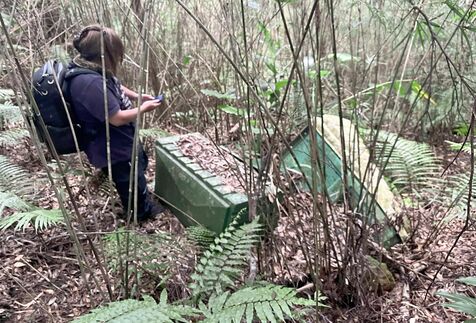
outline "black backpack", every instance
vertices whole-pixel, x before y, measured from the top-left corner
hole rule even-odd
[[[66,111],[68,111],[72,121],[74,131],[79,145],[79,149],[83,151],[84,145],[84,137],[80,126],[77,121],[73,110],[70,105],[69,81],[74,77],[81,74],[99,74],[99,73],[88,69],[77,67],[69,68],[60,62],[55,60],[49,60],[40,68],[35,71],[32,76],[32,93],[38,107],[40,115],[34,115],[33,120],[41,142],[46,142],[46,137],[40,125],[40,117],[43,119],[54,146],[58,154],[69,154],[77,151]],[[61,97],[61,93],[66,102],[65,106]],[[52,151],[51,147],[47,147]]]

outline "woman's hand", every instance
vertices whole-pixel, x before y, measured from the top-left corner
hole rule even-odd
[[[161,101],[153,99],[155,98],[153,96],[152,99],[150,99],[142,103],[141,108],[141,112],[147,112],[151,111],[155,109],[159,106],[161,105]],[[144,99],[144,94],[143,97]]]
[[[143,94],[142,96],[142,100],[145,101],[154,100],[155,97],[151,95],[147,94]]]
[[[132,109],[124,110],[120,110],[115,113],[109,117],[109,123],[115,126],[121,126],[136,120],[139,110],[137,107]],[[150,100],[142,103],[140,107],[141,113],[152,111],[161,105],[161,102],[158,100]]]

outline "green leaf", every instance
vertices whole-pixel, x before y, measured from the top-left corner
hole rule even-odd
[[[288,84],[288,80],[287,79],[283,79],[278,81],[275,83],[275,91],[278,92],[284,87]]]
[[[38,208],[30,211],[15,213],[0,220],[0,230],[5,230],[11,227],[16,223],[14,230],[24,229],[30,225],[30,223],[33,223],[36,230],[44,230],[50,226],[58,224],[63,223],[63,216],[61,210],[56,209],[50,210],[40,209]]]
[[[230,105],[225,104],[221,104],[216,107],[226,113],[231,115],[244,116],[246,115],[246,110],[235,107]]]
[[[278,303],[279,302],[273,301],[272,302],[271,300],[270,305],[275,314],[275,316],[277,316],[281,322],[284,322],[285,320],[283,312],[281,308]]]
[[[275,316],[273,312],[273,310],[269,303],[270,302],[264,302],[260,304],[262,304],[262,308],[268,320],[273,323],[276,323]]]
[[[206,89],[202,89],[201,92],[202,93],[208,96],[214,97],[220,99],[225,99],[232,100],[236,99],[236,97],[234,93],[229,92],[225,93],[221,93],[215,90]]]
[[[443,304],[444,307],[452,308],[456,310],[470,315],[476,318],[476,299],[469,297],[464,295],[445,292],[441,291],[437,293],[438,296],[442,296],[446,298],[452,302]]]
[[[182,62],[184,65],[188,65],[190,63],[191,57],[190,55],[185,55],[183,58]]]
[[[247,323],[251,323],[253,322],[254,314],[254,307],[252,303],[248,303],[246,306],[246,321]]]
[[[267,319],[264,308],[263,309],[263,304],[260,302],[256,303],[255,304],[255,310],[257,315],[261,322],[267,323]]]
[[[462,277],[464,278],[460,278],[456,279],[456,281],[464,283],[468,285],[475,286],[476,286],[476,277]]]

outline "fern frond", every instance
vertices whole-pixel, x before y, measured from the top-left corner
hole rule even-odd
[[[32,208],[32,206],[26,202],[16,195],[10,192],[0,192],[0,216],[3,212],[4,208],[8,208],[13,209],[19,211],[26,211]]]
[[[35,187],[34,188],[35,183],[32,179],[31,174],[24,169],[8,161],[8,159],[4,156],[0,155],[0,191],[7,192],[12,192],[19,196],[28,200],[33,198]]]
[[[468,198],[470,178],[469,174],[456,174],[458,175],[449,176],[446,184],[441,195],[436,200],[449,208],[448,213],[447,221],[459,216],[463,217],[466,216],[468,204]],[[472,188],[472,197],[471,206],[470,206],[472,210],[476,209],[476,183],[473,183]]]
[[[402,193],[414,193],[418,194],[424,190],[431,189],[440,186],[439,177],[439,163],[431,149],[427,144],[412,141],[401,138],[397,138],[397,134],[382,132],[379,135],[375,148],[375,159],[382,169],[385,165],[384,172],[391,180],[393,185],[399,188]],[[388,164],[384,165],[388,158]]]
[[[0,105],[0,126],[1,124],[5,125],[6,124],[21,123],[23,122],[23,118],[21,112],[20,107],[14,105],[10,102],[8,101]]]
[[[15,94],[13,90],[9,89],[0,89],[0,103],[4,103],[6,101],[11,100],[14,96]]]
[[[104,237],[105,245],[105,251],[109,268],[114,271],[118,270],[119,266],[119,261],[126,261],[135,262],[141,272],[147,272],[159,276],[164,276],[168,273],[175,267],[189,262],[189,256],[192,252],[186,252],[190,247],[184,242],[166,233],[143,234],[135,231],[130,231],[120,230],[109,234]],[[135,253],[126,252],[127,246],[130,250],[134,249]],[[127,260],[123,257],[127,254],[131,255]]]
[[[471,154],[471,145],[469,142],[463,143],[457,143],[450,141],[445,141],[450,145],[450,149],[454,151],[461,151],[466,153]]]
[[[198,248],[203,249],[208,248],[213,242],[217,236],[217,233],[206,228],[201,226],[191,226],[186,229],[186,235],[190,241],[191,240]]]
[[[51,226],[63,223],[63,218],[61,210],[57,209],[48,210],[37,208],[36,209],[24,212],[16,213],[6,217],[0,219],[0,230],[5,230],[12,227],[16,224],[14,230],[24,230],[32,223],[36,231],[43,230]]]
[[[257,319],[262,322],[282,322],[298,318],[297,311],[293,308],[301,307],[300,311],[314,307],[316,304],[316,301],[297,297],[296,290],[286,287],[269,284],[264,285],[252,286],[243,288],[231,294],[227,292],[215,297],[210,298],[208,305],[209,311],[205,313],[207,317],[205,322],[234,322],[239,323],[245,320],[248,322],[253,322]],[[321,303],[325,298],[318,295],[318,302],[319,306],[326,306]]]
[[[15,129],[11,129],[2,131],[0,133],[0,146],[13,146],[17,144],[21,140],[29,137],[29,133],[26,129],[16,128]]]
[[[237,216],[235,219],[220,236],[216,238],[214,242],[202,256],[197,264],[195,273],[191,277],[194,281],[189,285],[195,298],[202,294],[210,294],[214,292],[218,294],[224,291],[226,287],[233,285],[233,279],[236,279],[240,274],[252,247],[259,242],[261,232],[263,227],[256,218],[250,223],[238,227]]]
[[[444,307],[451,308],[464,313],[472,316],[474,320],[468,320],[464,322],[473,322],[476,317],[476,298],[457,293],[450,293],[443,291],[437,291],[436,295],[445,297],[452,303],[447,303],[443,304]],[[476,277],[467,277],[465,278],[460,278],[456,280],[472,286],[476,286]]]
[[[72,322],[75,323],[110,322],[132,322],[136,323],[161,322],[190,322],[188,318],[197,316],[201,311],[182,305],[174,305],[161,302],[158,305],[153,298],[149,296],[145,296],[143,301],[135,300],[132,299],[114,302],[91,311],[91,313],[84,315]]]

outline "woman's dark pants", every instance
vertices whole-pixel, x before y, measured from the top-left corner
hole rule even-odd
[[[137,217],[138,221],[147,219],[151,214],[152,205],[149,199],[146,179],[144,174],[148,164],[148,158],[145,152],[141,148],[138,158],[138,179],[137,188],[138,192],[137,201]],[[131,161],[122,161],[112,165],[112,178],[121,200],[125,216],[127,213],[129,198],[129,191],[131,168]],[[132,186],[131,205],[131,210],[134,211],[134,185]],[[107,167],[102,169],[107,175]]]

